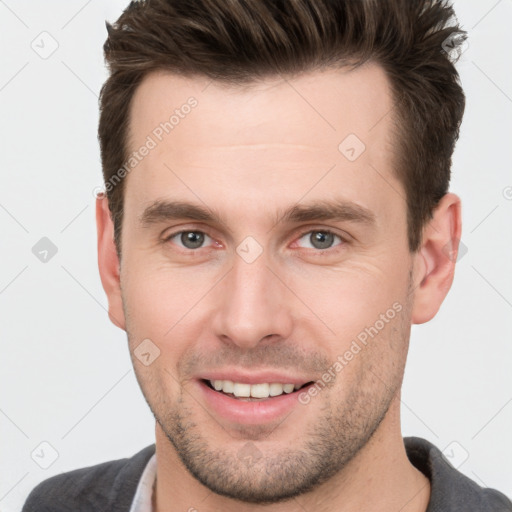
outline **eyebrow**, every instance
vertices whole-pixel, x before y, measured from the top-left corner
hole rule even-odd
[[[310,221],[346,221],[353,222],[365,225],[373,225],[376,221],[376,215],[370,210],[353,202],[342,200],[326,200],[319,202],[315,202],[308,204],[298,204],[286,210],[279,219],[279,222],[287,222],[296,223]]]
[[[376,215],[370,210],[353,202],[341,200],[326,200],[324,201],[317,201],[307,204],[297,204],[285,210],[282,214],[275,217],[274,225],[281,222],[290,223],[297,223],[311,221],[348,221],[370,226],[376,223]],[[168,221],[185,219],[193,221],[201,221],[224,224],[220,215],[210,209],[203,206],[181,201],[173,201],[157,200],[145,209],[140,218],[140,222],[144,227]]]

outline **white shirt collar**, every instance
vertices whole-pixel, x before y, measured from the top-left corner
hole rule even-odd
[[[155,482],[157,469],[156,452],[149,460],[140,478],[129,512],[153,512],[152,503],[153,486]]]

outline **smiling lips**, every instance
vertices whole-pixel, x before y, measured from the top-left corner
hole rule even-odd
[[[267,383],[257,383],[253,384],[236,382],[229,380],[213,380],[206,380],[212,388],[227,395],[230,395],[235,398],[245,398],[266,399],[266,398],[279,396],[285,393],[288,394],[297,390],[307,384],[296,384],[290,383],[284,384],[275,382]]]
[[[198,389],[207,408],[223,422],[240,425],[260,425],[277,421],[287,415],[301,403],[298,399],[298,395],[313,385],[315,381],[274,372],[264,372],[257,374],[249,374],[236,369],[232,371],[212,372],[197,379]]]

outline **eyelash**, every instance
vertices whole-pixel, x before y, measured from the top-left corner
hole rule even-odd
[[[331,247],[324,249],[304,248],[313,251],[315,254],[320,256],[338,250],[343,246],[349,243],[348,239],[328,229],[316,228],[318,229],[310,229],[301,232],[295,240],[299,240],[308,234],[319,232],[337,237],[340,241],[340,243]],[[184,233],[202,233],[213,240],[215,239],[203,231],[198,229],[184,229],[170,234],[161,241],[164,243],[168,243],[174,238]],[[196,249],[192,249],[184,248],[185,251],[192,253],[200,249],[204,249],[206,247],[200,247]]]

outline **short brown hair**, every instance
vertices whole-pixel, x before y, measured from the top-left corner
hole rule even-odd
[[[409,249],[414,252],[420,246],[423,226],[431,217],[436,204],[448,190],[452,155],[464,111],[465,99],[453,61],[445,50],[447,42],[456,51],[467,36],[456,22],[452,6],[445,0],[143,0],[131,2],[114,25],[107,23],[108,37],[103,51],[111,74],[101,89],[99,133],[104,180],[107,185],[127,161],[131,100],[137,87],[149,72],[165,70],[186,76],[202,76],[233,85],[250,84],[259,80],[284,74],[291,75],[322,68],[361,64],[370,60],[381,65],[390,80],[395,102],[394,112],[397,159],[395,172],[406,190]],[[114,224],[116,247],[120,255],[124,178],[115,186],[107,187],[107,195]]]

